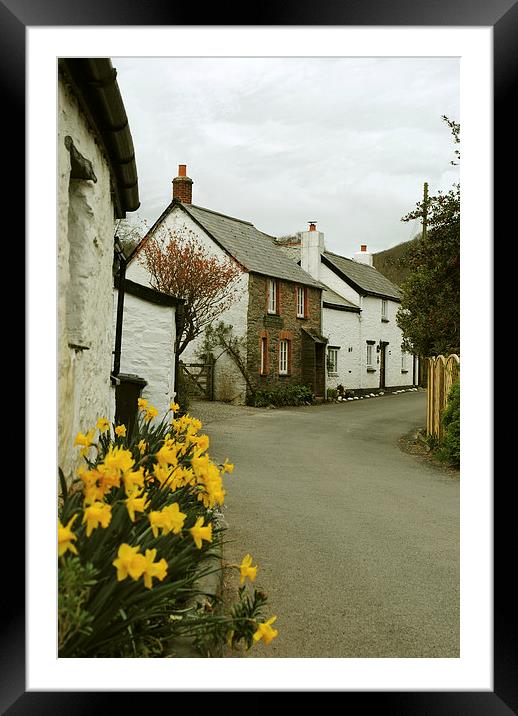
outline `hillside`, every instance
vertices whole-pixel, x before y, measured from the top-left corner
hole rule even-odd
[[[373,264],[376,269],[394,283],[400,287],[408,274],[408,268],[405,263],[405,257],[410,250],[421,237],[417,236],[410,240],[399,244],[386,250],[373,254]]]

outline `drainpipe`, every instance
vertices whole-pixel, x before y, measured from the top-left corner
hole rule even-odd
[[[176,334],[175,345],[175,367],[174,384],[173,388],[175,395],[175,401],[178,394],[178,384],[179,362],[178,345],[179,347],[179,338],[183,330],[185,319],[185,315],[184,302],[180,302],[177,305],[175,311],[175,330]]]
[[[114,355],[114,360],[112,378],[117,385],[119,382],[118,376],[120,371],[122,335],[124,300],[124,292],[126,269],[127,262],[125,256],[119,237],[115,236],[115,250],[119,264],[118,275],[118,299],[117,306],[116,329]]]

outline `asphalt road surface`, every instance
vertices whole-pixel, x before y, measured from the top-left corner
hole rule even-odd
[[[424,459],[401,451],[397,439],[425,423],[425,394],[421,391],[335,404],[273,410],[231,407],[220,404],[197,403],[190,411],[204,420],[204,429],[210,437],[210,458],[221,461],[227,458],[235,464],[234,474],[226,476],[224,515],[228,526],[225,559],[238,564],[247,552],[259,566],[256,585],[269,593],[269,614],[277,614],[278,637],[265,647],[261,642],[245,655],[249,658],[278,657],[367,657],[459,657],[459,480]]]

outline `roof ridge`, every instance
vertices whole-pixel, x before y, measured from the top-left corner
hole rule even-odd
[[[366,267],[374,270],[379,273],[386,278],[374,265],[369,264],[358,261],[353,258],[346,257],[326,250],[323,254],[329,254],[338,258],[352,262],[355,266],[357,265]]]
[[[206,212],[241,223],[251,226],[255,227],[253,223],[248,221],[227,215],[198,205],[181,203],[187,210],[191,206],[196,209],[199,209]]]

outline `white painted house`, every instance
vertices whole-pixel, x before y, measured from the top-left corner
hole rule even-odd
[[[249,222],[192,204],[192,180],[186,176],[186,165],[180,165],[179,174],[173,181],[173,199],[128,259],[127,278],[142,285],[151,285],[151,277],[140,255],[145,244],[151,237],[160,236],[167,240],[168,232],[182,236],[191,235],[208,254],[221,262],[232,261],[243,270],[238,280],[236,300],[218,319],[232,326],[234,336],[244,340],[243,358],[250,378],[257,387],[273,388],[287,385],[304,384],[323,397],[325,389],[325,342],[321,335],[321,286],[275,245],[274,238],[258,230]],[[219,352],[214,368],[214,399],[243,403],[247,393],[247,383],[231,357],[225,352]],[[186,363],[199,361],[198,350],[204,337],[200,336],[188,345],[180,358]]]
[[[58,463],[66,476],[70,476],[78,463],[78,450],[72,446],[77,432],[84,432],[93,427],[100,416],[112,417],[114,413],[114,391],[110,376],[114,341],[113,320],[113,272],[115,220],[139,208],[137,175],[131,135],[116,78],[116,72],[109,59],[60,59],[58,63],[58,237],[57,257],[58,397]]]
[[[415,386],[417,373],[416,360],[413,356],[402,351],[402,333],[396,323],[396,314],[400,304],[400,289],[374,268],[372,264],[372,255],[363,244],[352,260],[326,250],[323,233],[317,230],[315,223],[311,223],[308,231],[302,232],[286,240],[278,240],[281,248],[306,271],[323,286],[322,332],[327,339],[327,387],[335,388],[340,385],[359,394]]]

